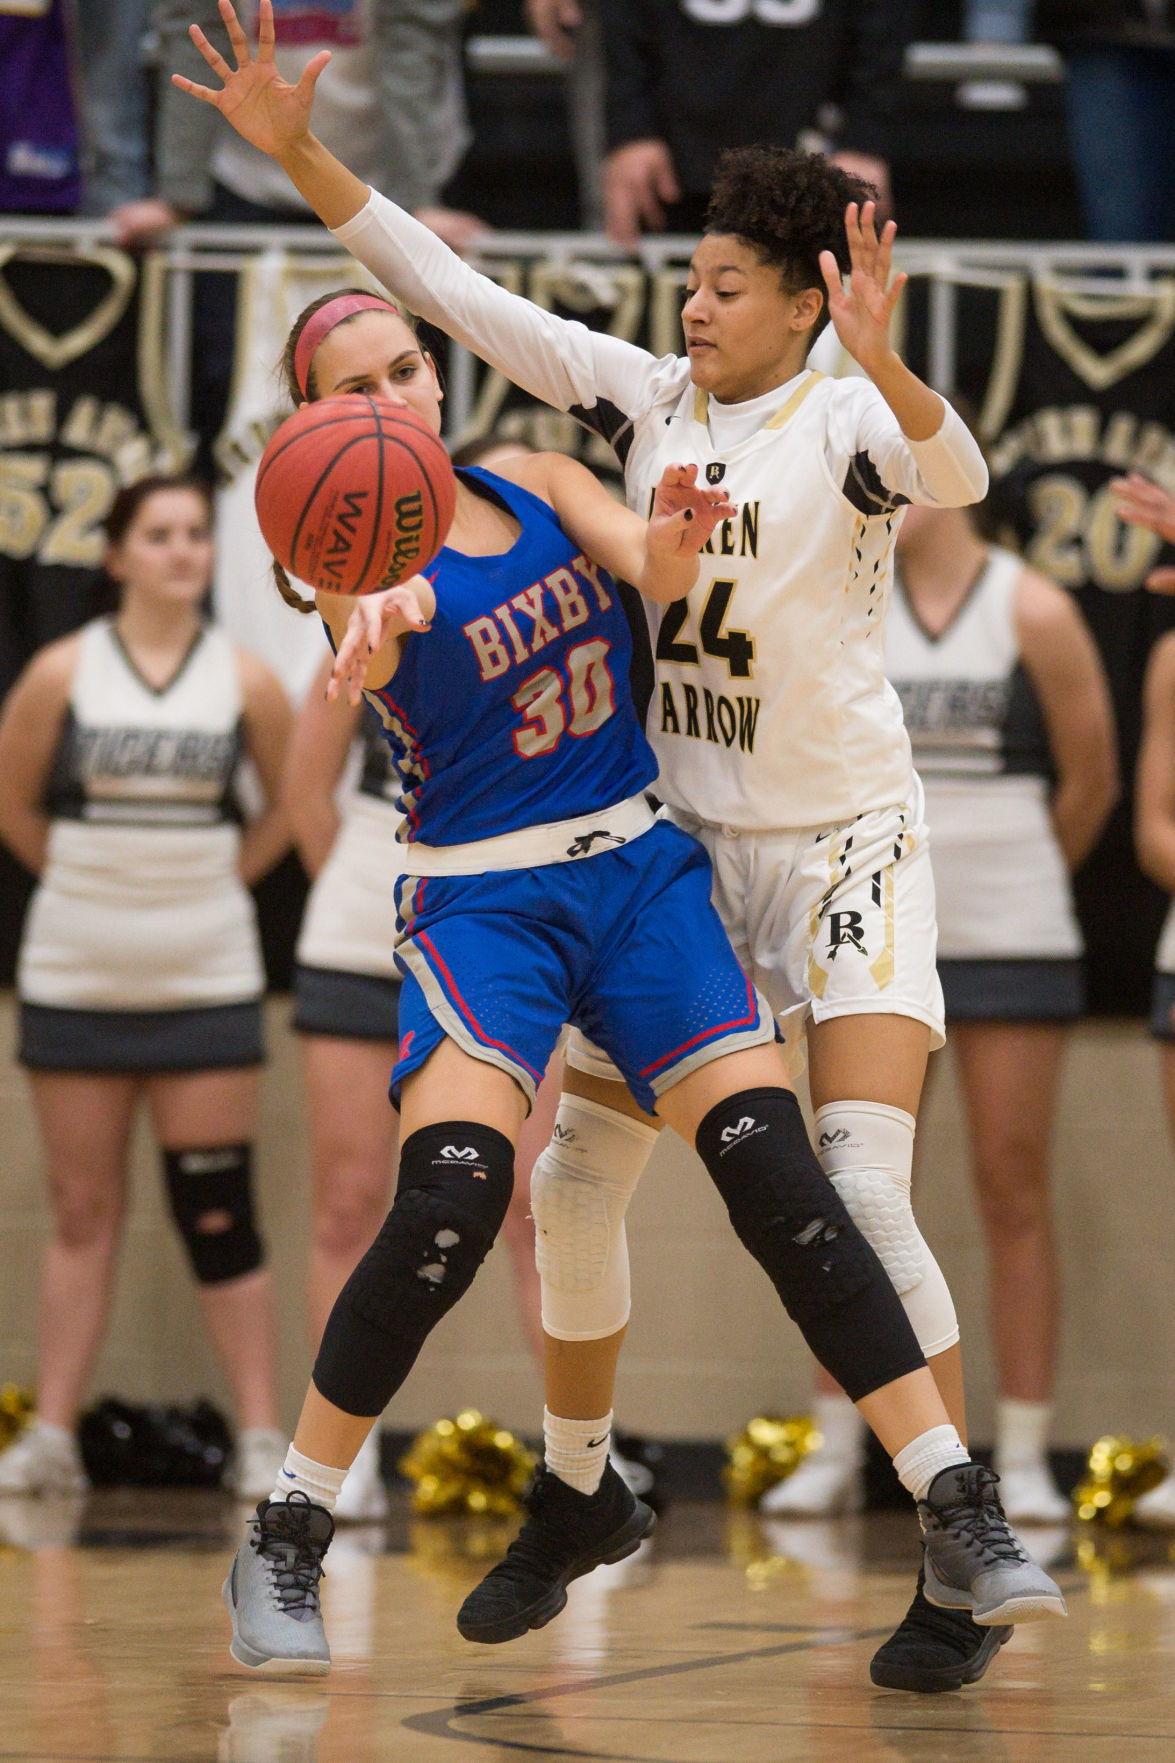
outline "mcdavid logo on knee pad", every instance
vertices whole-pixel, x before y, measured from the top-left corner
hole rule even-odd
[[[764,1123],[759,1123],[753,1117],[742,1116],[736,1124],[723,1128],[720,1135],[722,1147],[719,1155],[724,1155],[730,1150],[744,1143],[750,1138],[765,1132],[767,1128]]]

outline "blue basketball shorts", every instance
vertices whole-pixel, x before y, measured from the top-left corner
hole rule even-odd
[[[516,1080],[531,1102],[564,1023],[571,1023],[609,1054],[639,1104],[652,1113],[658,1096],[710,1059],[774,1039],[772,1012],[742,972],[710,899],[710,860],[698,842],[664,820],[630,843],[580,861],[473,876],[399,878],[396,889],[399,939],[395,955],[406,976],[401,992],[399,1057],[392,1075],[391,1096],[398,1106],[400,1085],[447,1036],[470,1055],[498,1066]]]

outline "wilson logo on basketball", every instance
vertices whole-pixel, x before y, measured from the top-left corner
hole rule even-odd
[[[261,531],[280,566],[311,586],[347,596],[387,588],[426,567],[444,543],[455,510],[456,480],[441,440],[421,415],[365,394],[341,394],[304,405],[281,424],[266,447],[258,468],[254,499]]]
[[[398,498],[394,505],[394,522],[396,537],[389,563],[389,569],[396,579],[402,579],[421,555],[421,537],[424,524],[424,504],[422,492],[414,490]]]

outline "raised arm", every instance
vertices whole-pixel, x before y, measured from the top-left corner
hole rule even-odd
[[[863,368],[887,407],[864,398],[859,405],[860,433],[848,446],[849,457],[866,452],[891,498],[943,506],[964,506],[982,499],[989,479],[980,448],[949,404],[907,367],[890,343],[890,324],[906,275],[892,276],[892,250],[897,227],[889,220],[878,236],[873,202],[859,209],[854,202],[845,211],[852,272],[846,288],[832,252],[821,253],[831,320],[844,347]]]
[[[1036,572],[1025,569],[1017,587],[1014,616],[1022,661],[1040,701],[1056,776],[1050,807],[1054,829],[1069,868],[1076,869],[1092,849],[1117,799],[1119,791],[1116,734],[1110,694],[1096,645],[1081,615],[1068,593]]]
[[[237,66],[233,69],[195,26],[190,35],[221,86],[205,87],[182,75],[172,75],[175,86],[217,109],[243,137],[278,161],[301,194],[344,246],[419,316],[438,326],[532,394],[560,408],[596,412],[593,423],[609,440],[637,410],[646,409],[665,374],[684,378],[685,366],[670,356],[660,362],[639,347],[563,319],[504,289],[472,269],[425,227],[356,178],[310,131],[314,86],[331,53],[324,50],[310,61],[296,87],[288,84],[275,70],[272,0],[260,0],[258,48],[255,57],[229,0],[218,0]]]

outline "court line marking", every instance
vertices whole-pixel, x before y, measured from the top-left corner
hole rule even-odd
[[[730,1628],[764,1632],[806,1633],[809,1638],[764,1648],[751,1648],[734,1653],[700,1657],[522,1692],[453,1705],[403,1718],[399,1727],[437,1737],[447,1737],[463,1744],[486,1745],[533,1755],[573,1756],[587,1763],[664,1763],[660,1760],[607,1751],[568,1751],[567,1747],[535,1744],[498,1735],[465,1733],[454,1729],[452,1721],[520,1710],[571,1695],[754,1661],[776,1658],[825,1646],[841,1646],[848,1642],[870,1640],[889,1635],[893,1627],[862,1629],[841,1628],[812,1632],[803,1625],[718,1623],[694,1624],[696,1629]],[[998,1730],[996,1737],[1042,1736],[1100,1738],[1119,1743],[1126,1737],[1171,1740],[1171,1733],[1093,1735],[1084,1730],[1062,1731],[1028,1728]],[[934,1733],[973,1733],[973,1726],[949,1727],[935,1725]],[[927,1726],[886,1726],[885,1731],[928,1731]],[[794,1723],[780,1722],[782,1726],[810,1728],[812,1723],[808,1720]],[[1088,1587],[1084,1580],[1066,1589],[1069,1594]],[[863,1729],[847,1726],[849,1732]]]

